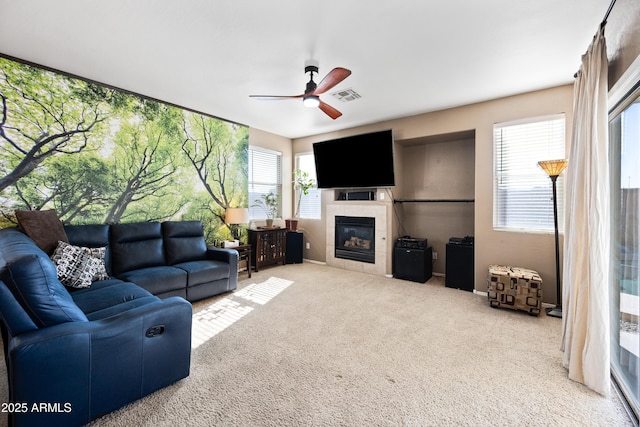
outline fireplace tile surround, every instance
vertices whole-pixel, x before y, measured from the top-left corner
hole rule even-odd
[[[390,221],[390,204],[371,201],[338,201],[326,205],[326,241],[327,245],[326,252],[326,261],[327,265],[348,270],[391,277],[392,273],[391,265],[392,243],[392,229]],[[335,216],[371,217],[375,218],[375,263],[370,263],[344,259],[335,257]]]

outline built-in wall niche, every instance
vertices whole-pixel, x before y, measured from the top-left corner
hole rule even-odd
[[[397,188],[394,203],[394,210],[397,214],[397,226],[398,234],[427,239],[437,257],[433,262],[433,273],[445,274],[446,261],[446,245],[450,237],[474,236],[475,205],[475,131],[471,130],[407,140],[397,141],[396,153],[402,164],[402,186]]]

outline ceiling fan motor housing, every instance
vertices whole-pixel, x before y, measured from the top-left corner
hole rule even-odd
[[[318,66],[311,65],[307,65],[305,68],[305,73],[311,72],[314,73],[318,73]]]
[[[310,79],[306,86],[305,94],[313,91],[316,89],[317,85],[313,80],[313,73],[318,73],[318,66],[309,65],[305,67],[305,73],[310,73]]]

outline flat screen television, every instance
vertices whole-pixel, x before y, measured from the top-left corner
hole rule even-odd
[[[346,137],[315,143],[313,145],[317,182],[318,188],[328,189],[333,188],[360,188],[391,187],[395,186],[394,163],[394,143],[392,130],[386,130]]]

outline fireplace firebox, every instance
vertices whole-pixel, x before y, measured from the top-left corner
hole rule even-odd
[[[369,263],[375,263],[375,218],[369,217],[335,216],[335,257]]]

